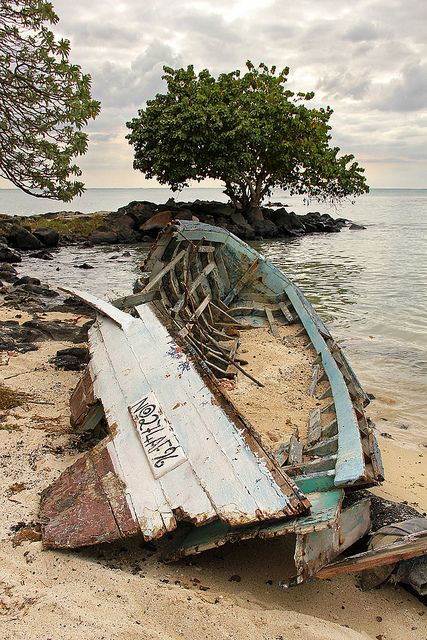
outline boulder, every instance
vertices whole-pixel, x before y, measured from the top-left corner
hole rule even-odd
[[[94,268],[95,267],[85,262],[79,265],[74,265],[74,268],[78,268],[86,270],[89,270]]]
[[[33,320],[25,321],[21,326],[22,332],[30,332],[33,341],[36,342],[48,340],[71,342],[75,344],[83,343],[87,341],[87,330],[92,321],[90,321],[81,327],[69,323],[56,320],[49,321]]]
[[[199,216],[198,214],[214,216],[212,217],[216,218],[222,216],[228,218],[234,213],[235,209],[229,205],[219,202],[213,201],[209,201],[195,200],[191,205],[191,211],[195,212]]]
[[[16,251],[10,248],[4,244],[0,244],[0,262],[11,263],[18,263],[22,261],[21,255]]]
[[[54,259],[52,255],[45,248],[41,250],[34,253],[30,254],[30,257],[44,260],[48,260],[50,261]]]
[[[17,286],[30,284],[31,285],[41,285],[41,281],[37,278],[35,278],[28,276],[24,276],[20,278],[14,283],[15,288]]]
[[[304,234],[305,228],[303,223],[294,212],[289,212],[284,208],[280,208],[273,212],[272,211],[271,219],[277,227],[280,235],[293,236]]]
[[[186,208],[182,208],[177,211],[174,217],[174,219],[179,220],[185,220],[190,221],[195,217],[191,211],[191,210]]]
[[[118,243],[127,244],[133,243],[139,241],[139,235],[135,230],[130,227],[123,227],[117,231],[117,239]]]
[[[149,236],[156,235],[160,231],[168,224],[170,223],[174,216],[174,212],[169,210],[167,211],[162,211],[155,214],[148,220],[139,227],[140,231],[144,234],[151,235]]]
[[[10,264],[6,263],[0,263],[0,279],[3,281],[11,283],[15,282],[17,279],[17,272],[15,268]]]
[[[351,223],[349,227],[350,230],[366,230],[366,227],[362,225],[354,223]]]
[[[118,237],[116,232],[112,231],[107,231],[96,229],[89,237],[89,241],[95,245],[110,244],[114,244],[118,242]]]
[[[128,216],[134,221],[134,227],[137,228],[151,217],[157,208],[157,205],[151,202],[145,201],[133,201],[129,203],[129,204],[118,209],[117,214]]]
[[[111,213],[106,216],[106,220],[109,224],[114,225],[114,229],[133,229],[135,226],[135,221],[130,215],[124,214],[120,214],[116,212],[115,213]],[[101,230],[109,230],[108,228],[104,228]]]
[[[41,285],[29,283],[26,283],[21,285],[17,286],[16,291],[34,294],[37,296],[39,296],[51,298],[59,296],[58,292],[50,288],[46,285]]]
[[[15,248],[27,250],[30,249],[41,249],[43,246],[42,242],[30,231],[22,226],[14,225],[8,236],[8,241],[9,245]]]
[[[49,228],[40,228],[34,231],[33,230],[33,235],[46,247],[52,248],[58,246],[59,238],[59,233],[55,229]]]
[[[277,226],[270,220],[259,220],[261,221],[254,222],[252,226],[256,236],[264,238],[270,238],[277,237],[279,234]]]
[[[55,357],[49,359],[50,363],[55,365],[55,369],[61,369],[69,371],[77,371],[82,370],[89,361],[89,352],[87,348],[83,347],[72,347],[69,348],[58,350]]]

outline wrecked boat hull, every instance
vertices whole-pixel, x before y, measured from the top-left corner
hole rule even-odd
[[[72,424],[79,431],[89,430],[105,418],[110,435],[57,480],[42,496],[41,515],[44,546],[75,547],[140,534],[146,540],[157,539],[174,530],[182,520],[195,526],[183,536],[177,536],[168,553],[171,560],[230,542],[253,537],[267,538],[293,533],[296,537],[295,562],[297,584],[313,576],[370,529],[368,498],[346,508],[346,493],[356,487],[377,484],[384,476],[376,439],[363,410],[369,400],[343,353],[298,287],[261,255],[227,231],[195,222],[180,222],[169,226],[158,238],[145,263],[140,292],[108,304],[88,294],[67,290],[99,311],[89,336],[91,362],[71,401]],[[317,355],[308,392],[322,404],[308,415],[308,438],[303,442],[296,434],[273,453],[227,394],[221,382],[243,375],[260,387],[264,385],[246,370],[239,354],[239,332],[265,326],[278,339],[280,325],[299,323],[308,348],[314,349]],[[105,517],[105,531],[99,523]],[[151,420],[155,421],[153,439]]]

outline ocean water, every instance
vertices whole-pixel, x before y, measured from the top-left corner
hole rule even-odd
[[[337,234],[317,234],[289,240],[272,240],[255,243],[255,247],[281,268],[299,284],[336,337],[344,346],[351,361],[366,389],[376,396],[371,412],[381,429],[409,442],[424,438],[426,442],[427,398],[427,190],[378,190],[358,199],[355,204],[347,202],[337,209],[315,203],[307,207],[300,198],[290,198],[278,190],[272,196],[273,201],[279,200],[298,213],[315,210],[349,218],[366,226],[366,230],[356,231],[344,230]],[[26,258],[19,269],[23,273],[35,275],[52,284],[67,284],[84,288],[109,298],[129,292],[138,273],[138,266],[149,247],[141,245],[130,247],[113,247],[86,249],[70,248],[57,250],[57,260],[50,262]],[[15,190],[0,190],[0,212],[24,215],[64,209],[86,212],[98,210],[114,210],[133,200],[149,200],[160,203],[172,195],[168,189],[90,189],[76,202],[69,205],[31,198]],[[225,199],[220,189],[187,189],[177,200]],[[74,268],[81,262],[90,262],[95,268],[89,272]]]

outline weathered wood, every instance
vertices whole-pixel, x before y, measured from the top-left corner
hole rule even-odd
[[[323,427],[322,428],[322,438],[330,438],[338,434],[338,427],[336,419],[335,419]]]
[[[331,438],[320,440],[315,444],[309,447],[305,448],[304,453],[309,456],[321,456],[333,454],[337,453],[338,443],[338,435],[331,437]]]
[[[319,491],[328,491],[334,488],[334,481],[335,473],[334,469],[323,471],[317,471],[313,473],[308,473],[301,475],[295,476],[294,480],[304,494],[308,494]]]
[[[265,311],[267,317],[271,332],[275,338],[281,337],[280,336],[277,324],[273,316],[273,314],[271,310],[267,307],[266,306]]]
[[[279,303],[279,306],[283,314],[289,323],[290,323],[294,322],[294,318],[288,307],[285,303]]]
[[[128,309],[139,304],[141,304],[152,301],[160,295],[157,291],[150,291],[146,293],[138,293],[132,294],[116,299],[112,303],[113,305],[122,310]]]
[[[333,454],[334,455],[324,456],[309,462],[305,462],[297,465],[287,466],[284,469],[288,475],[292,477],[297,476],[301,474],[308,474],[318,472],[327,471],[332,469],[336,466],[337,455]]]
[[[289,464],[291,465],[300,464],[302,461],[303,448],[303,444],[301,440],[294,435],[292,435],[290,439],[289,454]]]
[[[198,286],[200,286],[202,282],[206,277],[215,267],[212,263],[209,263],[181,296],[176,303],[173,308],[173,313],[179,313],[186,300],[187,296],[191,296],[196,290]]]
[[[250,281],[254,279],[258,268],[260,263],[259,259],[255,259],[249,267],[236,284],[227,294],[224,299],[225,304],[229,305],[232,301],[238,294]]]
[[[216,521],[202,528],[194,528],[176,543],[172,542],[166,553],[165,559],[170,561],[185,557],[230,543],[257,537],[261,539],[269,539],[279,537],[288,534],[296,534],[305,535],[309,532],[328,530],[332,523],[336,522],[343,495],[342,489],[325,492],[317,492],[309,495],[311,509],[309,514],[274,523],[260,523],[243,527],[231,528],[223,523]]]
[[[317,578],[326,579],[339,575],[350,573],[358,573],[364,570],[383,565],[391,565],[404,560],[421,556],[427,553],[427,530],[407,536],[398,541],[386,546],[364,552],[326,566],[317,573]]]
[[[310,412],[309,421],[307,441],[308,445],[311,445],[315,443],[320,439],[321,433],[321,426],[320,407],[317,407]]]
[[[146,293],[152,290],[159,281],[161,281],[165,274],[169,272],[179,261],[183,259],[186,253],[186,250],[183,250],[177,254],[174,259],[169,262],[164,268],[159,271],[155,277],[150,280],[141,293]]]
[[[316,387],[318,380],[320,372],[320,365],[316,363],[313,367],[313,369],[312,376],[308,391],[310,396],[314,396]]]

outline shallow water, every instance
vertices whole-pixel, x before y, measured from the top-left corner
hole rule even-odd
[[[427,190],[376,190],[358,200],[354,206],[347,204],[337,212],[320,205],[308,208],[350,218],[367,226],[367,230],[357,231],[344,230],[337,234],[317,234],[296,239],[257,242],[254,246],[301,285],[306,294],[334,334],[344,345],[355,369],[368,391],[374,393],[378,400],[373,405],[374,418],[386,418],[393,429],[403,425],[417,438],[425,436],[427,381],[427,269],[426,250],[427,228]],[[142,245],[137,247],[79,249],[75,248],[59,249],[54,263],[26,258],[19,270],[54,284],[65,284],[84,288],[98,295],[112,298],[128,292],[138,274],[138,264],[149,247]],[[133,199],[151,199],[163,203],[168,197],[168,190],[120,190],[121,205]],[[307,211],[300,199],[291,199],[276,191],[273,199],[281,199],[299,214]],[[219,190],[198,190],[186,192],[182,199],[199,197],[220,199]],[[90,200],[92,209],[104,209],[108,200],[105,192],[99,200],[93,192]],[[94,270],[84,271],[74,266],[86,261],[94,266]]]

